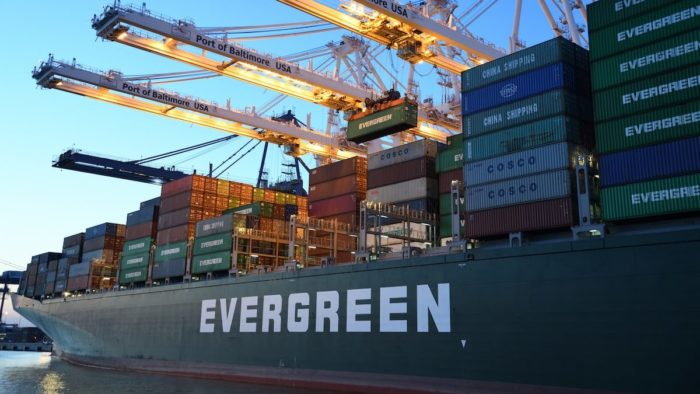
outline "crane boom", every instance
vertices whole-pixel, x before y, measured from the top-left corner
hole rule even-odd
[[[139,84],[126,81],[118,72],[101,73],[88,70],[77,65],[56,61],[51,58],[47,62],[43,62],[39,68],[34,70],[33,76],[39,86],[53,88],[148,112],[218,129],[254,139],[271,142],[285,147],[286,152],[293,156],[310,153],[325,157],[340,159],[366,155],[366,149],[311,129],[260,117],[254,114],[221,107],[214,103],[189,97],[184,97],[174,92],[154,88],[149,84]]]

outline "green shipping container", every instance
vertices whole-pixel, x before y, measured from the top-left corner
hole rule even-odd
[[[232,233],[222,233],[204,237],[196,238],[194,242],[194,250],[193,252],[195,256],[222,251],[226,251],[230,252],[232,249]]]
[[[566,90],[555,90],[546,93],[492,109],[467,116],[463,118],[463,132],[466,137],[471,137],[507,128],[513,127],[533,121],[553,116],[564,114],[587,121],[593,121],[592,106],[590,99],[582,98]]]
[[[669,141],[682,138],[700,135],[700,99],[687,104],[668,107],[651,112],[644,112],[640,114],[611,121],[596,124],[596,148],[599,153],[606,153]]]
[[[460,168],[464,165],[464,152],[463,145],[456,145],[455,143],[455,147],[450,146],[450,148],[438,154],[438,158],[436,166],[436,172],[444,172]]]
[[[439,215],[451,215],[451,202],[450,193],[444,193],[440,194],[439,201]],[[464,200],[462,200],[460,210],[461,214],[465,211],[465,207]]]
[[[595,62],[591,66],[592,83],[594,91],[601,90],[612,86],[642,79],[664,73],[670,70],[686,67],[700,62],[700,28],[679,36],[675,36],[647,46]]]
[[[604,220],[611,221],[662,215],[700,210],[700,173],[686,176],[656,180],[601,189],[601,199]]]
[[[140,267],[142,268],[121,269],[119,276],[119,284],[123,285],[136,282],[142,282],[146,281],[148,273],[148,267]]]
[[[270,203],[262,202],[261,201],[248,204],[226,210],[224,213],[232,213],[240,215],[248,215],[268,218],[272,218],[274,213],[274,205]]]
[[[368,141],[409,129],[417,126],[418,122],[417,117],[418,112],[417,105],[412,103],[404,102],[402,104],[373,113],[356,120],[352,120],[348,122],[347,133],[347,139],[353,142],[360,143]]]
[[[143,238],[136,239],[124,243],[123,252],[122,254],[125,256],[129,255],[140,254],[150,251],[150,248],[153,240],[149,237],[145,237]]]
[[[440,217],[439,238],[451,237],[451,215],[442,215]],[[464,236],[464,223],[462,219],[460,222],[460,235]]]
[[[582,144],[584,134],[593,134],[590,126],[572,118],[564,116],[556,116],[510,129],[484,135],[466,140],[465,151],[465,163],[503,155],[553,143],[566,141],[576,144]]]
[[[185,258],[187,254],[187,242],[182,242],[157,246],[154,260],[157,262],[178,259]]]
[[[533,70],[550,64],[563,62],[576,67],[587,69],[589,61],[587,51],[575,44],[565,39],[558,37],[516,52],[462,72],[461,77],[462,81],[461,90],[465,92]]]
[[[599,0],[592,3],[587,6],[588,16],[588,30],[592,32],[615,23],[623,21],[635,16],[660,7],[670,4],[670,0]]]
[[[656,9],[648,13],[636,16],[604,29],[590,32],[590,59],[593,61],[654,42],[664,38],[677,35],[693,29],[697,29],[700,22],[700,0],[679,0],[677,1],[668,1],[669,6]]]
[[[195,274],[226,270],[230,269],[231,265],[231,252],[218,252],[205,255],[197,256],[193,257],[192,262],[192,273]]]
[[[700,98],[700,65],[681,70],[675,71],[634,83],[596,93],[593,98],[594,100],[595,118],[597,122],[638,113],[676,104],[681,104]]]
[[[447,144],[447,149],[455,149],[459,148],[462,149],[463,147],[464,138],[462,134],[460,134],[462,133],[450,136],[449,135],[446,139]]]
[[[125,269],[130,269],[143,267],[148,265],[149,261],[150,253],[148,252],[139,254],[131,255],[121,257],[120,268]]]

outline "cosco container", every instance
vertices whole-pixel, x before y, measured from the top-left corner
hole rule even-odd
[[[360,157],[354,157],[312,169],[309,173],[309,184],[312,185],[354,174],[366,175],[367,171],[367,159]]]
[[[226,251],[230,252],[232,248],[232,234],[230,232],[217,234],[204,237],[196,237],[194,244],[194,255],[199,255],[222,251]]]
[[[517,127],[468,139],[465,145],[465,162],[472,162],[522,151],[558,142],[568,142],[578,145],[586,145],[593,133],[590,125],[568,117],[557,116]]]
[[[359,208],[359,203],[365,197],[354,193],[322,200],[309,203],[309,216],[322,218],[323,217],[345,213],[356,212]]]
[[[156,249],[155,256],[154,260],[158,262],[166,260],[173,260],[178,259],[185,258],[187,253],[187,243],[185,242],[173,243],[175,244],[159,245]]]
[[[591,65],[592,85],[593,91],[602,90],[609,87],[657,75],[672,70],[686,67],[700,62],[700,29],[695,29],[681,35],[672,37],[637,49],[595,62]]]
[[[231,252],[219,252],[193,257],[192,262],[192,274],[198,274],[217,271],[227,270],[231,268]]]
[[[517,205],[475,212],[468,212],[465,217],[465,233],[467,238],[476,238],[500,236],[506,235],[512,232],[534,231],[557,228],[569,228],[578,222],[575,203],[571,197],[562,198]]]
[[[395,184],[367,190],[367,201],[390,203],[398,201],[411,200],[425,198],[437,198],[437,180],[433,178],[419,178]]]
[[[126,256],[122,256],[121,259],[120,268],[125,269],[140,268],[148,265],[149,261],[149,257],[150,255],[148,251],[144,253],[137,254]]]
[[[696,172],[700,172],[700,137],[686,139],[603,155],[599,158],[601,186],[605,187],[623,184],[639,182],[652,179],[677,176]]]
[[[196,224],[195,237],[203,237],[214,234],[223,233],[231,233],[233,226],[233,214],[229,213],[211,219],[200,221]]]
[[[537,45],[532,46],[503,57],[495,59],[483,65],[464,71],[461,75],[462,83],[461,88],[463,92],[471,90],[545,66],[554,63],[564,63],[583,68],[588,67],[588,60],[587,53],[584,49],[561,37],[557,37]]]
[[[514,179],[471,187],[467,187],[466,204],[466,210],[469,212],[525,203],[535,201],[565,197],[570,195],[572,191],[571,175],[569,170],[558,170]]]
[[[148,272],[148,267],[138,267],[140,268],[135,268],[121,269],[119,275],[119,282],[121,285],[133,283],[138,282],[142,282],[146,281]]]
[[[594,97],[595,118],[597,122],[633,114],[637,114],[646,111],[675,104],[684,104],[694,100],[700,99],[700,63],[699,65],[681,70],[673,71],[665,74],[622,86],[599,92]]]
[[[632,184],[605,188],[601,189],[601,200],[604,220],[611,221],[695,211],[700,209],[700,174],[696,173],[691,175],[655,180]]]
[[[454,170],[462,167],[464,162],[464,150],[463,148],[464,144],[460,144],[443,151],[438,154],[437,166],[436,167],[437,172],[444,172]]]
[[[129,255],[145,253],[149,251],[152,243],[152,238],[148,237],[137,239],[125,242],[123,249],[123,255]]]
[[[463,186],[464,180],[463,172],[464,166],[454,170],[440,173],[438,179],[438,193],[442,194],[445,193],[449,193],[451,190],[451,185],[452,181],[459,181]]]
[[[582,147],[561,142],[511,154],[480,161],[467,163],[465,167],[465,179],[467,187],[518,177],[529,175],[541,172],[574,167],[579,156],[587,156],[588,152]]]
[[[700,15],[700,0],[675,0],[667,2],[668,6],[664,7],[624,20],[619,23],[597,31],[591,31],[589,35],[590,49],[590,58],[592,62],[602,58],[608,56],[642,46],[664,38],[681,34],[689,30],[696,29],[699,23]]]
[[[574,118],[589,122],[593,122],[592,100],[588,97],[582,97],[565,90],[559,89],[521,100],[502,106],[467,116],[463,117],[463,132],[465,137],[471,137],[503,129],[510,128],[534,121],[558,115],[567,115]]]
[[[647,111],[624,118],[596,124],[596,150],[600,153],[605,153],[658,143],[686,137],[696,136],[700,135],[700,100],[696,100],[687,104],[679,105],[651,111]]]
[[[422,157],[430,157],[435,158],[437,154],[438,148],[437,142],[431,140],[423,139],[388,149],[373,153],[368,155],[367,164],[368,170],[374,170],[386,166],[398,164]]]
[[[398,183],[417,178],[426,177],[434,178],[436,176],[435,167],[435,159],[431,157],[421,157],[416,159],[410,160],[405,162],[370,170],[368,171],[367,180],[367,188],[372,189],[384,186]]]
[[[166,261],[154,262],[151,275],[153,280],[158,279],[180,277],[185,274],[186,261],[183,257],[182,259],[170,260]]]
[[[347,139],[352,142],[361,143],[382,137],[412,128],[417,126],[417,122],[418,109],[416,104],[404,100],[404,101],[395,106],[369,114],[361,118],[348,121],[347,130]]]
[[[592,3],[587,6],[588,18],[588,27],[589,31],[596,31],[606,26],[626,20],[642,13],[662,7],[670,4],[669,0],[599,0]]]
[[[314,184],[309,186],[309,192],[308,197],[311,202],[351,193],[358,191],[366,191],[367,185],[367,181],[365,177],[358,178],[357,174],[352,174],[347,176]]]
[[[465,116],[520,100],[556,89],[567,89],[584,96],[590,96],[590,78],[587,72],[578,71],[573,67],[562,63],[554,64],[499,82],[477,89],[462,94],[462,114]]]

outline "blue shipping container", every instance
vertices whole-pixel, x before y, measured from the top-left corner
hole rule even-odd
[[[700,136],[671,142],[603,155],[599,159],[601,185],[605,187],[639,182],[657,178],[672,177],[685,174],[700,172]]]
[[[114,223],[102,223],[102,224],[87,228],[85,231],[85,240],[101,237],[106,235],[113,236],[117,235],[117,231],[118,225]]]
[[[565,64],[557,63],[499,82],[477,89],[462,93],[462,114],[467,115],[499,106],[546,92],[550,90],[562,88],[568,89],[586,97],[590,97],[590,77],[585,73]]]

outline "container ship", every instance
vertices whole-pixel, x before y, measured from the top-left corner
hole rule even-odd
[[[698,41],[700,1],[598,1],[589,6],[590,52],[560,37],[462,71],[462,132],[440,143],[427,138],[311,169],[308,197],[193,174],[162,185],[160,197],[144,202],[126,217],[126,225],[105,222],[64,238],[62,251],[34,255],[12,300],[16,310],[52,338],[56,355],[77,364],[122,370],[360,392],[698,393],[700,388],[697,366],[700,355],[700,296],[697,252],[700,248],[700,95]],[[367,113],[350,116],[348,138],[364,142],[416,126],[416,103],[391,94]],[[33,74],[40,86],[60,88],[66,75],[49,62]]]

